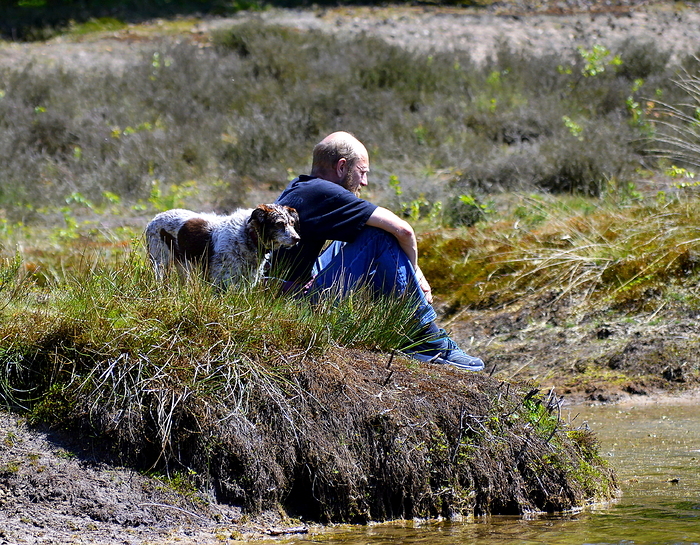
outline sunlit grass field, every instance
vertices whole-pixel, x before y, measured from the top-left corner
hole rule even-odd
[[[651,42],[626,41],[615,52],[600,47],[532,56],[503,45],[481,66],[464,53],[411,53],[366,36],[346,39],[249,24],[218,32],[210,41],[153,41],[123,72],[26,64],[0,71],[0,397],[6,407],[25,411],[32,422],[71,427],[99,440],[129,463],[180,471],[191,468],[203,488],[214,478],[222,496],[258,508],[275,502],[297,458],[318,469],[330,499],[338,491],[337,460],[348,483],[343,506],[323,516],[345,520],[358,515],[355,492],[361,490],[350,449],[366,454],[361,438],[385,438],[395,431],[381,396],[397,368],[432,398],[427,410],[412,396],[400,399],[407,411],[432,410],[423,452],[397,441],[428,476],[436,458],[450,468],[447,444],[474,462],[466,442],[534,428],[539,441],[561,448],[571,438],[556,416],[557,403],[521,385],[509,399],[488,376],[454,380],[413,362],[391,368],[395,350],[404,342],[411,314],[400,301],[374,300],[361,291],[341,301],[312,301],[283,296],[271,285],[244,285],[218,292],[200,278],[156,280],[145,254],[142,232],[150,216],[174,207],[227,211],[262,195],[272,199],[292,176],[307,171],[311,147],[324,135],[339,128],[351,131],[368,145],[373,162],[370,198],[412,221],[419,234],[420,263],[448,320],[456,320],[463,311],[490,310],[540,295],[573,300],[572,308],[599,309],[623,316],[667,310],[690,316],[698,310],[698,187],[693,170],[697,155],[698,59],[691,56],[675,67]],[[467,399],[485,413],[470,438],[447,402]],[[323,407],[351,398],[355,436],[337,437],[343,415]],[[585,475],[600,474],[595,449],[588,449]],[[443,504],[435,499],[422,512],[436,514]],[[572,440],[588,445],[591,437],[582,432]]]
[[[177,207],[224,211],[251,202],[251,195],[272,200],[290,177],[307,171],[311,146],[323,135],[339,127],[356,133],[370,148],[374,172],[367,197],[411,220],[420,234],[421,264],[449,321],[465,310],[498,308],[546,291],[589,308],[595,306],[624,314],[668,308],[690,313],[697,304],[697,186],[693,170],[697,155],[697,58],[690,56],[676,66],[653,43],[628,40],[613,51],[599,47],[532,56],[502,44],[485,63],[476,65],[466,52],[411,53],[367,36],[344,39],[272,26],[248,25],[217,31],[209,40],[153,40],[124,71],[45,66],[35,63],[4,69],[0,76],[0,191],[4,308],[7,346],[24,337],[29,346],[73,332],[72,342],[101,354],[159,344],[159,337],[206,352],[211,343],[249,356],[264,347],[287,350],[351,346],[389,351],[399,346],[405,318],[398,309],[374,311],[367,301],[323,309],[250,286],[221,295],[202,282],[157,284],[145,258],[142,230],[153,213]],[[74,37],[115,30],[112,21],[73,26]],[[213,341],[207,323],[237,333],[221,344]],[[184,22],[167,24],[162,36],[178,36]],[[191,331],[196,341],[178,342],[171,336]],[[381,322],[372,317],[397,311],[397,319]]]

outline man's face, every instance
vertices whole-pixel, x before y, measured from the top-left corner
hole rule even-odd
[[[362,188],[368,184],[369,160],[367,156],[362,156],[347,172],[341,185],[359,197]]]

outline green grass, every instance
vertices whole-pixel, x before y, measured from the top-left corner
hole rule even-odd
[[[109,401],[92,395],[95,406],[117,402],[116,396],[133,385],[167,382],[176,378],[197,392],[200,387],[210,395],[227,395],[233,387],[222,373],[221,365],[227,363],[249,372],[274,374],[277,367],[285,365],[285,354],[302,351],[317,355],[331,347],[346,346],[389,351],[401,345],[410,326],[410,311],[399,301],[373,300],[361,289],[346,298],[313,302],[281,296],[274,287],[243,286],[221,293],[199,278],[158,283],[139,248],[113,256],[106,252],[89,252],[70,258],[71,266],[46,263],[55,272],[45,276],[39,263],[34,271],[21,270],[17,257],[3,262],[0,289],[2,319],[2,351],[6,362],[11,362],[3,374],[3,382],[10,385],[16,376],[24,377],[15,386],[23,405],[64,388],[93,389],[93,382],[102,384],[94,392],[109,396]]]

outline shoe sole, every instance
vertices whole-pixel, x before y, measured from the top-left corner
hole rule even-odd
[[[484,363],[479,359],[479,364],[471,365],[457,363],[443,358],[439,356],[432,356],[416,353],[403,353],[407,356],[413,359],[426,363],[430,363],[446,365],[451,365],[463,370],[476,371],[482,371],[484,368]]]

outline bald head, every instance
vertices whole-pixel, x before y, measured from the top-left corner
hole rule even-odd
[[[331,134],[326,137],[314,147],[311,175],[323,178],[338,183],[337,168],[338,163],[342,158],[347,164],[348,169],[352,170],[360,160],[368,160],[368,154],[365,146],[350,133],[339,131]]]

